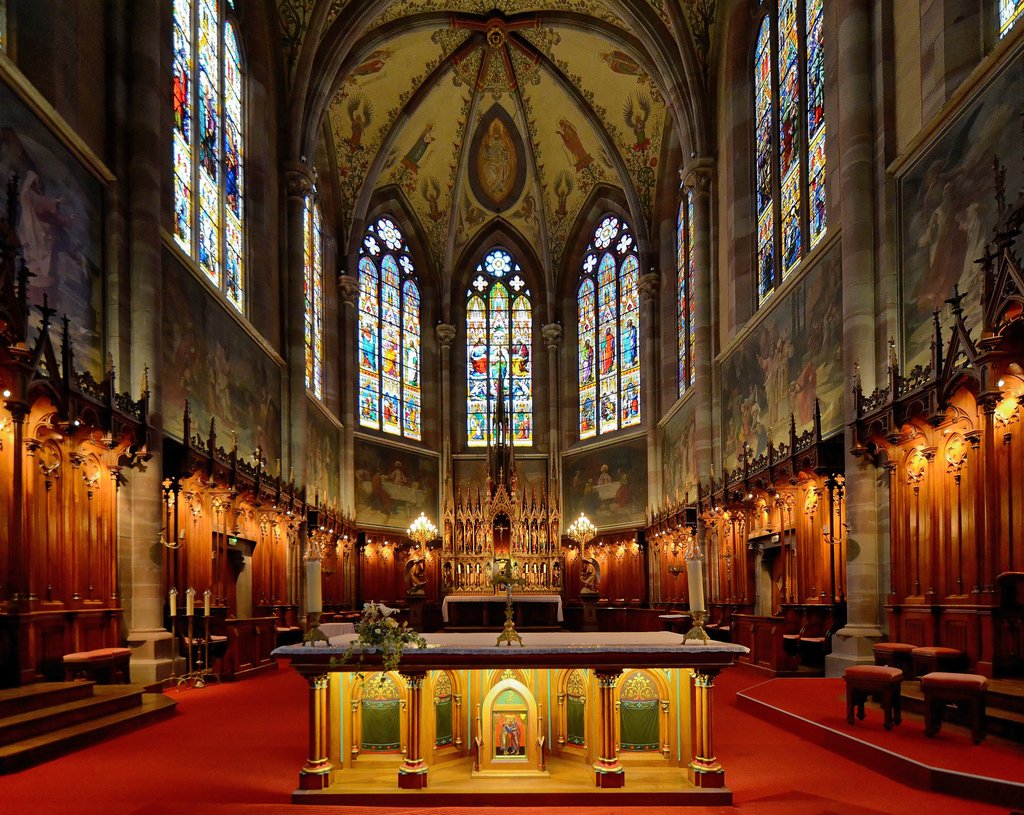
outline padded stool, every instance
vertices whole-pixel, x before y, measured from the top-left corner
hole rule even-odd
[[[921,677],[921,688],[924,695],[925,713],[925,734],[932,738],[941,728],[943,712],[947,704],[956,704],[959,709],[964,705],[969,706],[972,739],[975,744],[979,744],[985,736],[985,716],[987,680],[984,676],[975,674],[932,672]]]
[[[873,646],[874,661],[875,665],[895,667],[903,671],[906,678],[911,678],[912,659],[911,654],[916,646],[908,643],[890,642],[880,642]]]
[[[901,724],[901,684],[904,676],[900,669],[888,666],[868,665],[858,665],[847,668],[843,675],[846,684],[847,704],[847,720],[849,724],[854,724],[854,711],[856,707],[857,718],[863,720],[865,716],[865,702],[868,696],[875,696],[883,710],[885,730],[891,730],[893,724]]]
[[[915,647],[911,652],[913,671],[913,677],[920,677],[925,674],[938,671],[953,672],[963,671],[966,667],[966,656],[964,652],[950,648],[930,646],[926,647]]]
[[[92,680],[99,684],[130,683],[130,661],[131,649],[116,647],[68,654],[63,656],[63,662],[66,682],[81,679]]]

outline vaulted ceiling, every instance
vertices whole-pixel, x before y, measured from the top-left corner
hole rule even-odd
[[[294,94],[305,93],[307,121],[319,125],[320,149],[336,177],[342,231],[360,227],[371,202],[383,196],[402,197],[428,247],[434,267],[447,277],[467,248],[497,223],[532,246],[546,270],[558,269],[577,217],[596,187],[622,199],[642,241],[647,234],[668,144],[693,143],[694,94],[703,96],[707,47],[692,47],[707,41],[715,0],[710,0],[572,0],[405,0],[378,3],[336,0],[319,10],[315,0],[278,0]],[[681,50],[679,29],[689,32],[696,19],[696,37],[686,33]],[[320,26],[315,49],[306,34]]]

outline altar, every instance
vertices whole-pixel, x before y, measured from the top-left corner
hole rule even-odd
[[[447,595],[442,602],[442,619],[446,625],[465,627],[501,627],[504,619],[504,609],[507,599],[505,593],[489,594]],[[512,598],[516,627],[535,626],[556,626],[564,621],[562,599],[559,594],[525,593],[513,593]]]
[[[340,661],[354,635],[333,636],[329,647],[283,646],[272,655],[288,659],[309,685],[308,756],[301,770],[293,802],[343,805],[409,805],[411,795],[419,805],[574,805],[598,803],[680,805],[730,805],[733,798],[714,750],[712,698],[715,676],[748,649],[732,643],[683,643],[683,636],[669,632],[532,632],[524,635],[524,646],[498,647],[490,633],[441,633],[424,635],[428,647],[404,650],[398,671],[382,673],[380,656],[372,650],[347,662]]]

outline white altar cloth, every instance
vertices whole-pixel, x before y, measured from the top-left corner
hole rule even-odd
[[[478,603],[482,602],[503,604],[507,601],[505,594],[493,594],[491,595],[450,595],[445,597],[442,604],[442,618],[445,623],[449,622],[449,603]],[[555,603],[557,608],[557,621],[564,621],[561,595],[555,594],[512,594],[513,603]]]

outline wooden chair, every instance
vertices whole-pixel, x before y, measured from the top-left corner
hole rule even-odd
[[[874,696],[883,709],[885,730],[891,730],[892,726],[901,724],[901,686],[904,675],[900,669],[888,666],[866,665],[858,665],[847,668],[843,675],[846,686],[847,722],[854,725],[854,710],[858,719],[865,719],[865,702],[869,696]]]

